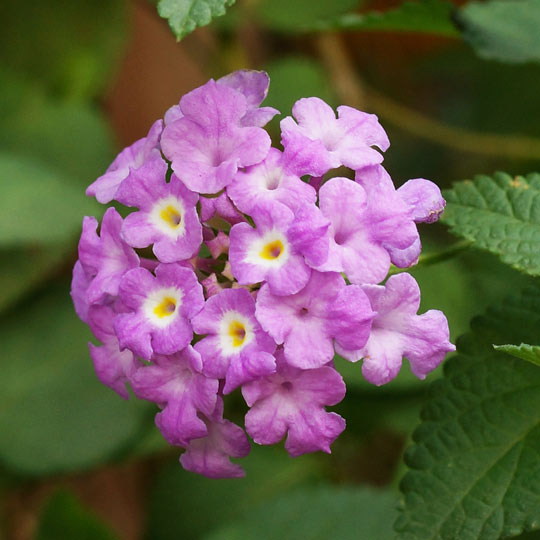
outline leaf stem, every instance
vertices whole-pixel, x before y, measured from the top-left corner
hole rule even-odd
[[[457,151],[483,155],[522,159],[540,159],[540,138],[513,134],[504,135],[500,134],[473,131],[442,123],[422,113],[405,106],[370,88],[360,78],[340,36],[333,33],[323,33],[316,37],[315,43],[322,61],[341,100],[353,107],[374,112],[382,119],[402,130],[411,134]]]

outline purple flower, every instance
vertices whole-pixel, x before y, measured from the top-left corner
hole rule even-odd
[[[216,197],[200,197],[201,215],[201,220],[204,224],[214,217],[219,217],[231,224],[235,224],[245,221],[245,219],[231,201],[225,192]]]
[[[113,323],[117,313],[109,306],[93,305],[88,312],[88,323],[94,335],[103,343],[100,347],[89,342],[90,355],[93,361],[98,379],[125,399],[129,399],[129,394],[126,388],[126,383],[130,382],[137,369],[142,365],[129,350],[120,351],[118,340],[113,328]]]
[[[238,172],[233,181],[227,188],[227,193],[241,211],[249,214],[255,206],[261,203],[277,201],[287,206],[294,211],[303,205],[316,203],[316,193],[314,189],[293,173],[287,170],[282,154],[279,150],[271,148],[265,160],[258,164],[250,167],[243,172]]]
[[[370,300],[372,308],[376,313],[369,338],[365,346],[353,352],[349,347],[338,348],[338,352],[348,360],[356,361],[363,357],[362,373],[367,380],[377,385],[385,384],[397,376],[404,356],[409,360],[412,372],[421,380],[442,362],[447,352],[454,351],[455,347],[449,341],[449,332],[447,320],[441,311],[431,310],[421,315],[416,314],[420,305],[420,291],[418,285],[412,276],[406,273],[402,273],[390,277],[385,286],[367,285],[363,287]]]
[[[236,224],[230,231],[230,241],[229,256],[232,272],[240,284],[251,284],[266,280],[274,294],[284,295],[297,293],[307,282],[311,274],[310,265],[320,264],[327,256],[328,242],[326,234],[329,224],[313,204],[310,208],[296,215],[287,207],[279,203],[265,203],[254,208],[253,214],[256,230],[246,223]]]
[[[227,86],[218,84],[213,79],[204,85],[183,96],[179,105],[183,116],[165,126],[161,139],[162,152],[172,163],[173,170],[191,191],[202,193],[216,193],[228,185],[236,173],[238,168],[256,164],[265,158],[272,143],[266,131],[258,127],[245,127],[241,122],[248,109],[247,101],[243,94]]]
[[[219,230],[218,233],[215,237],[210,240],[204,241],[209,250],[213,258],[216,259],[222,254],[227,254],[229,249],[229,245],[230,243],[228,235]]]
[[[189,344],[193,334],[190,319],[200,311],[204,304],[202,289],[193,271],[177,263],[157,265],[155,276],[149,271],[143,268],[133,269],[125,274],[119,287],[119,295],[128,312],[117,315],[114,326],[121,348],[127,348],[149,361],[153,354],[169,355],[181,350]]]
[[[106,293],[115,297],[118,293],[118,288],[123,275],[129,270],[139,266],[139,258],[135,252],[121,237],[120,233],[123,220],[114,208],[110,208],[105,212],[102,222],[99,237],[97,233],[98,221],[93,217],[85,217],[83,221],[83,228],[78,249],[80,262],[87,276],[94,276],[86,291],[86,299],[90,304],[102,301]],[[78,275],[78,283],[80,283],[80,275]]]
[[[246,99],[247,110],[241,121],[242,126],[251,126],[262,127],[268,123],[279,111],[271,107],[259,107],[262,102],[267,96],[270,80],[268,75],[265,71],[248,70],[244,69],[235,71],[217,80],[218,84],[227,86],[243,94]]]
[[[380,199],[382,194],[388,201],[392,201],[395,206],[400,208],[399,213],[403,221],[408,221],[407,230],[412,233],[413,228],[412,222],[435,222],[444,209],[445,201],[442,197],[440,190],[434,183],[423,179],[416,179],[410,180],[396,190],[391,178],[385,169],[380,164],[362,168],[356,172],[356,181],[362,185],[368,194],[368,197]],[[409,267],[417,263],[421,250],[420,236],[416,230],[416,239],[407,247],[398,247],[389,243],[383,244],[390,256],[392,263],[398,267],[403,268]]]
[[[74,266],[73,270],[70,294],[73,302],[76,313],[81,320],[86,323],[88,315],[89,303],[87,299],[87,291],[90,284],[95,275],[88,275],[85,271],[83,266],[79,259],[77,260]]]
[[[86,191],[86,195],[91,196],[95,196],[98,201],[103,204],[108,203],[114,199],[118,188],[131,171],[139,168],[149,159],[160,156],[159,141],[163,128],[163,124],[162,120],[157,120],[150,129],[146,137],[142,138],[123,150],[116,158],[107,170],[105,174],[100,177],[89,186]]]
[[[218,294],[223,290],[219,282],[218,282],[216,274],[212,272],[208,277],[201,281],[202,286],[203,284],[207,299]]]
[[[247,403],[251,407],[245,418],[246,430],[256,443],[268,445],[278,443],[287,434],[285,448],[292,457],[319,450],[330,453],[330,445],[345,428],[345,421],[339,414],[326,412],[325,407],[339,403],[345,395],[346,388],[342,378],[334,368],[326,366],[315,369],[302,370],[287,365],[281,351],[277,355],[277,373],[242,386],[242,393]]]
[[[140,208],[138,212],[131,213],[126,218],[122,227],[122,236],[128,244],[136,248],[144,248],[153,243],[153,252],[160,261],[168,263],[188,259],[197,253],[202,242],[202,227],[198,219],[196,208],[198,195],[188,190],[173,173],[168,183],[166,182],[167,164],[160,158],[147,162],[136,171],[132,172],[119,188],[117,194],[117,200],[128,206]]]
[[[297,153],[301,156],[308,150],[314,154],[318,154],[321,165],[320,169],[312,171],[313,175],[320,176],[329,170],[344,165],[355,170],[364,166],[382,162],[383,158],[379,152],[371,147],[376,146],[385,152],[389,145],[388,138],[375,115],[365,113],[347,106],[338,107],[338,116],[337,120],[332,108],[319,98],[311,98],[303,98],[296,102],[292,111],[297,123],[291,117],[287,117],[281,121],[282,143],[289,153]]]
[[[410,218],[409,209],[398,196],[381,187],[374,187],[367,192],[361,185],[346,178],[335,177],[331,179],[322,186],[319,192],[320,208],[325,217],[330,220],[330,249],[327,261],[316,269],[323,271],[345,272],[349,280],[354,284],[377,283],[383,280],[387,274],[391,263],[389,248],[405,249],[412,245],[417,238],[416,226]]]
[[[430,181],[425,179],[410,179],[396,191],[399,195],[411,208],[414,221],[418,223],[422,222],[431,223],[436,222],[443,211],[446,203],[437,185]]]
[[[195,349],[202,354],[205,374],[211,377],[226,378],[224,393],[229,393],[244,382],[275,372],[275,361],[272,355],[276,346],[272,338],[263,331],[255,316],[255,301],[246,289],[225,289],[207,300],[203,309],[192,320],[194,331],[198,334],[207,336],[195,345]]]
[[[244,126],[264,127],[279,111],[271,107],[258,107],[267,96],[270,80],[267,74],[263,71],[249,70],[243,69],[231,73],[217,80],[216,83],[233,89],[243,94],[246,99],[247,110],[240,122]],[[166,113],[164,119],[166,126],[184,116],[179,105],[173,105]]]
[[[208,433],[205,437],[194,439],[188,445],[185,452],[180,458],[180,462],[186,470],[201,474],[210,478],[234,478],[246,476],[240,465],[231,462],[230,458],[242,458],[249,454],[250,448],[250,443],[243,429],[227,420],[223,419],[223,399],[218,398],[216,409],[211,416],[202,418],[206,425]]]
[[[139,369],[132,377],[132,386],[137,397],[157,403],[163,409],[156,416],[156,424],[167,441],[172,445],[187,446],[192,439],[206,436],[208,432],[205,423],[197,414],[211,415],[216,405],[219,383],[217,379],[208,378],[200,373],[202,367],[201,356],[190,345],[180,352],[167,356],[155,355],[151,365]]]
[[[313,271],[311,278],[304,289],[292,296],[275,296],[267,284],[262,286],[257,296],[256,305],[256,316],[262,327],[273,337],[277,344],[284,344],[285,357],[288,363],[302,369],[317,368],[331,361],[334,355],[333,341],[349,349],[356,349],[364,345],[352,346],[352,343],[365,344],[369,336],[371,321],[374,316],[368,298],[359,286],[353,285],[347,286],[343,278],[338,273],[321,273]]]

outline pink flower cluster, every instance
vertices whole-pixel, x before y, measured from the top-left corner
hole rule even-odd
[[[352,363],[362,359],[362,372],[367,380],[380,386],[396,377],[405,355],[414,374],[422,379],[452,350],[446,318],[439,310],[417,315],[421,294],[413,277],[405,272],[392,276],[383,284],[392,263],[401,269],[416,264],[421,248],[416,222],[435,222],[445,204],[437,185],[423,179],[410,180],[397,190],[381,163],[390,142],[376,117],[343,105],[335,111],[318,97],[300,99],[293,107],[293,116],[281,120],[282,151],[273,147],[264,126],[278,111],[262,105],[270,81],[264,72],[238,71],[216,81],[212,80],[186,95],[152,126],[147,136],[122,151],[104,175],[91,184],[86,193],[102,203],[118,202],[134,210],[124,218],[111,206],[105,213],[98,233],[98,220],[86,216],[73,275],[72,295],[78,316],[89,325],[101,345],[89,344],[98,379],[128,399],[127,382],[137,397],[157,403],[156,424],[168,443],[185,449],[179,460],[186,469],[212,477],[243,476],[243,469],[229,459],[243,457],[251,450],[247,434],[258,444],[274,444],[286,437],[285,447],[292,457],[318,450],[330,453],[330,445],[345,428],[345,419],[324,409],[343,400],[346,385],[332,363],[336,351]],[[248,408],[244,429],[223,418],[224,396],[240,388]],[[329,174],[334,168],[350,168],[355,180]]]

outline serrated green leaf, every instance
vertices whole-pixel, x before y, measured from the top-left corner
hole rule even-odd
[[[390,492],[366,488],[347,487],[320,486],[303,489],[274,498],[259,505],[242,516],[240,520],[229,524],[204,537],[204,540],[243,540],[248,539],[269,540],[284,539],[325,540],[329,539],[350,540],[368,539],[389,540],[393,539],[392,520],[396,513],[395,507],[396,496]]]
[[[382,12],[369,12],[362,14],[352,13],[333,19],[322,21],[308,29],[327,30],[351,30],[374,31],[410,32],[435,34],[447,36],[458,36],[459,32],[452,22],[451,16],[456,7],[448,0],[421,0],[419,1],[405,1],[399,7]]]
[[[83,192],[66,177],[42,164],[26,158],[20,158],[0,152],[0,179],[2,186],[2,196],[0,200],[0,245],[19,248],[21,244],[57,243],[68,240],[74,236],[81,226],[82,216],[94,213],[98,208],[95,202],[85,196]]]
[[[458,22],[462,29],[464,39],[469,42],[479,56],[489,59],[493,59],[510,62],[540,61],[540,1],[536,0],[494,0],[486,2],[470,2],[459,10],[456,16]]]
[[[540,366],[540,346],[534,346],[524,343],[519,344],[521,345],[514,345],[510,344],[497,346],[496,344],[494,347],[495,349],[500,351],[533,363],[534,364]]]
[[[84,507],[69,491],[59,491],[52,496],[45,508],[38,529],[36,540],[114,540],[118,537],[89,510]]]
[[[178,40],[190,33],[196,28],[209,24],[213,18],[224,15],[227,8],[234,4],[235,0],[160,0],[158,4],[158,12],[161,17],[168,19],[170,27]]]
[[[499,172],[492,177],[486,176],[476,176],[473,181],[468,180],[454,184],[453,188],[444,192],[447,204],[441,220],[451,227],[451,232],[473,242],[474,247],[487,250],[500,256],[502,261],[531,275],[540,275],[540,174],[534,173],[525,177],[517,176],[513,178],[507,174]]]
[[[540,290],[531,289],[487,311],[486,315],[473,320],[470,332],[458,340],[458,355],[446,363],[443,377],[431,385],[431,398],[422,410],[422,423],[413,435],[414,445],[405,453],[409,470],[401,484],[405,499],[404,511],[394,525],[402,540],[428,539],[495,540],[540,528],[540,370],[530,364],[493,350],[492,343],[525,342],[537,339],[540,323]]]
[[[0,410],[0,461],[11,471],[28,475],[42,475],[83,469],[104,462],[134,444],[150,425],[153,408],[144,402],[134,399],[127,402],[97,380],[88,351],[87,344],[91,336],[89,328],[76,318],[69,295],[68,285],[51,287],[44,293],[36,296],[4,314],[0,319],[0,341],[2,345],[0,388],[2,403]]]

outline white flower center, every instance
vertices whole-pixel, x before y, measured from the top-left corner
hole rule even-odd
[[[289,257],[290,253],[289,243],[284,235],[279,231],[274,230],[266,233],[266,234],[252,242],[246,255],[246,262],[271,268],[278,268],[285,264]]]
[[[145,300],[143,306],[143,311],[146,317],[156,326],[160,328],[164,328],[171,324],[178,315],[179,306],[181,306],[183,294],[181,290],[174,287],[170,287],[153,291]]]
[[[239,353],[245,347],[254,340],[254,336],[253,325],[247,317],[238,312],[230,310],[224,314],[219,324],[219,328],[218,332],[221,350],[224,355],[227,356]]]
[[[171,196],[156,201],[150,213],[149,219],[153,226],[166,235],[174,239],[176,239],[184,235],[185,231],[185,218],[184,220],[185,209],[182,201],[171,195]]]

